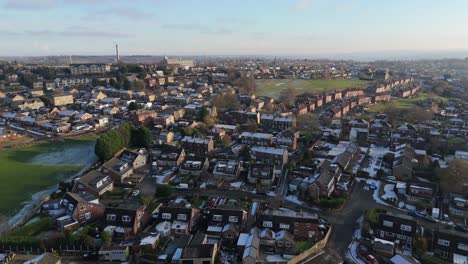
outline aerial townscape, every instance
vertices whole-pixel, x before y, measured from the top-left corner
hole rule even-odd
[[[35,43],[30,48],[41,55],[14,53],[13,40],[0,44],[7,52],[0,52],[0,264],[98,263],[199,264],[284,263],[431,264],[468,264],[468,55],[406,54],[380,56],[374,49],[369,56],[332,55],[331,51],[312,56],[279,51],[247,55],[240,43],[239,53],[226,49],[226,55],[206,53],[212,43],[196,55],[182,55],[155,50],[153,55],[126,55],[139,52],[117,42],[106,43],[106,55],[90,55],[100,43],[68,44],[78,55],[43,54]],[[8,21],[22,12],[66,12],[66,1],[7,1],[0,1],[0,14],[6,10]],[[216,37],[237,33],[201,25],[169,24],[162,28]],[[55,31],[27,31],[16,34],[0,26],[0,34],[13,38],[68,38],[71,34]],[[290,16],[298,16],[320,6],[322,1],[291,1]],[[124,34],[108,34],[69,27],[85,38],[124,38]],[[148,14],[129,7],[117,12],[136,24]],[[75,8],[100,6],[92,1],[78,1]],[[184,42],[190,54],[197,54],[189,40]],[[109,16],[97,11],[91,15]],[[468,42],[460,37],[462,46]]]

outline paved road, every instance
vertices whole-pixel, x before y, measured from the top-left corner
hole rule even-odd
[[[302,211],[312,213],[318,213],[322,215],[322,211],[318,208],[306,205],[307,204],[298,204],[291,201],[287,200],[282,197],[278,196],[273,196],[257,194],[250,192],[237,190],[221,189],[173,189],[173,196],[181,195],[184,196],[191,196],[197,194],[200,196],[221,196],[231,198],[249,198],[253,199],[267,203],[273,203],[297,210],[301,209]]]
[[[364,187],[367,184],[363,181],[355,184],[350,198],[345,206],[341,211],[335,212],[324,213],[321,215],[334,225],[334,230],[330,238],[329,247],[337,251],[340,256],[345,256],[348,247],[351,242],[354,231],[354,226],[357,220],[364,212],[367,209],[378,205],[372,198],[373,190],[365,190]]]
[[[278,192],[281,197],[285,197],[287,193],[288,187],[288,177],[289,169],[286,169],[284,173],[280,177],[277,189]]]

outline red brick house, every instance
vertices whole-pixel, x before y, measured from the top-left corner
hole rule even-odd
[[[99,219],[104,215],[105,207],[97,202],[97,198],[91,195],[83,196],[75,193],[67,192],[63,198],[61,202],[66,209],[69,214],[79,223],[83,223],[93,221]]]

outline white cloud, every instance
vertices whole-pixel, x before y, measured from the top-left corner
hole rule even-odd
[[[298,0],[294,5],[290,7],[290,11],[295,12],[301,12],[311,7],[313,4],[315,0]]]
[[[186,23],[182,24],[166,24],[162,25],[163,28],[168,29],[177,30],[192,31],[196,31],[203,34],[225,35],[228,35],[234,33],[231,29],[223,27],[212,28],[212,27],[207,26],[195,23]]]
[[[126,18],[132,20],[141,20],[145,19],[150,18],[152,17],[151,13],[138,9],[131,7],[112,7],[112,8],[95,11],[90,12],[89,14],[84,16],[83,19],[88,20],[93,20],[102,19],[103,16],[110,17],[115,17],[120,19],[122,18]]]
[[[7,36],[14,37],[30,36],[39,37],[81,37],[104,38],[125,38],[132,37],[133,35],[109,29],[110,30],[102,30],[86,28],[86,27],[73,26],[60,30],[38,30],[34,29],[32,30],[16,31],[0,30],[0,34]]]
[[[59,5],[59,1],[57,0],[9,0],[4,3],[3,7],[7,9],[28,10],[46,9],[51,8],[57,7]]]

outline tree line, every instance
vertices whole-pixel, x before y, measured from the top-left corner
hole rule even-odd
[[[109,130],[103,134],[97,139],[95,147],[95,152],[102,162],[110,159],[119,151],[124,148],[131,147],[146,147],[151,144],[153,140],[151,133],[149,129],[143,126],[134,126],[128,122],[121,124],[118,128]]]

